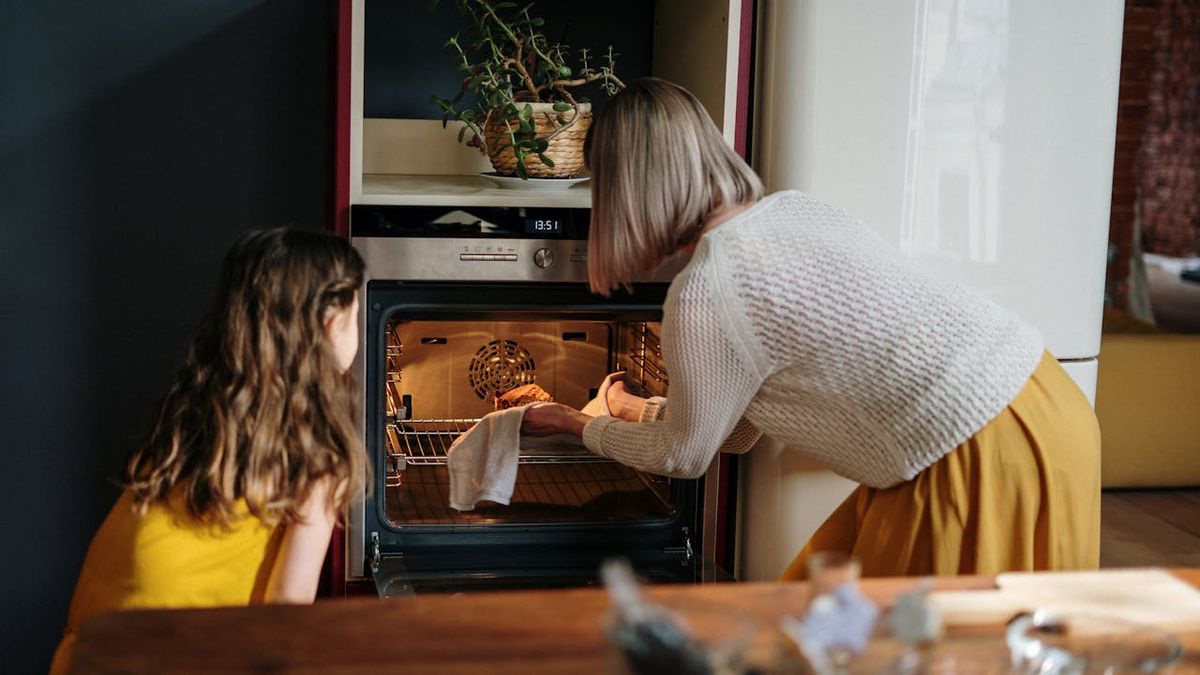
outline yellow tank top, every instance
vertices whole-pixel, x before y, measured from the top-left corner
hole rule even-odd
[[[162,503],[151,505],[143,516],[134,511],[132,495],[126,490],[112,509],[90,544],[70,606],[65,634],[51,666],[51,673],[66,672],[77,629],[90,618],[102,613],[121,609],[230,606],[260,603],[278,550],[283,527],[268,526],[250,513],[243,500],[235,505],[239,518],[228,527],[202,525],[189,518],[179,494]]]

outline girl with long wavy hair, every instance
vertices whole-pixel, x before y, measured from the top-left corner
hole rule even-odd
[[[235,243],[225,259],[215,303],[195,333],[188,354],[164,400],[146,443],[130,455],[125,471],[123,493],[91,542],[71,603],[66,630],[50,672],[67,670],[78,626],[98,613],[130,608],[226,606],[267,602],[310,603],[315,597],[319,575],[335,520],[365,483],[367,467],[355,423],[356,389],[348,370],[356,354],[358,342],[358,292],[363,280],[363,261],[344,239],[325,233],[274,229],[248,232]]]

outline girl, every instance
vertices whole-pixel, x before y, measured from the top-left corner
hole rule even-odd
[[[362,486],[367,468],[354,419],[356,390],[347,371],[357,352],[357,291],[363,279],[363,261],[347,242],[331,234],[275,229],[246,233],[225,257],[216,302],[196,332],[187,357],[164,401],[148,441],[129,458],[124,477],[125,490],[91,542],[72,600],[65,633],[50,672],[67,670],[77,628],[91,616],[111,610],[151,607],[193,607],[271,602],[312,603],[335,517]]]
[[[593,199],[588,271],[593,291],[608,294],[681,250],[692,256],[673,282],[663,309],[662,351],[671,376],[670,399],[639,399],[617,385],[607,395],[614,416],[589,417],[557,403],[528,409],[523,430],[534,435],[563,431],[580,435],[590,451],[642,470],[677,477],[699,477],[718,451],[745,452],[765,433],[861,485],[818,530],[782,576],[801,579],[811,552],[838,549],[860,558],[864,575],[991,574],[1006,570],[1096,568],[1099,554],[1099,430],[1090,403],[1043,347],[1040,334],[1013,314],[965,286],[906,262],[870,231],[843,212],[798,192],[765,195],[758,177],[724,142],[698,101],[684,89],[659,79],[637,81],[610,101],[592,127],[587,152]]]

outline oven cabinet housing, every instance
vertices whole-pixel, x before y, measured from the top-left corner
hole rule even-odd
[[[437,378],[440,369],[468,368],[483,347],[519,360],[528,354],[538,367],[565,359],[575,371],[555,367],[555,395],[578,404],[603,370],[623,366],[616,350],[628,331],[656,323],[662,297],[644,295],[600,302],[585,291],[586,241],[571,242],[559,261],[577,263],[571,275],[561,263],[538,272],[531,249],[514,251],[520,259],[501,273],[497,265],[456,266],[471,282],[457,287],[452,270],[426,255],[419,283],[404,275],[384,274],[368,285],[362,326],[369,332],[360,362],[366,390],[364,423],[368,448],[412,447],[400,472],[394,453],[374,455],[376,484],[363,508],[353,510],[335,557],[333,588],[371,577],[371,566],[401,571],[389,584],[396,593],[419,585],[436,591],[442,571],[458,569],[457,583],[496,581],[495,561],[507,561],[507,585],[517,585],[517,570],[526,569],[529,586],[553,585],[584,570],[592,576],[600,556],[619,550],[641,558],[643,573],[677,579],[716,575],[714,567],[698,571],[696,561],[722,556],[732,564],[733,493],[716,469],[700,481],[670,481],[620,472],[611,464],[530,449],[519,475],[552,474],[557,485],[568,470],[579,473],[574,502],[519,484],[513,507],[481,509],[468,516],[417,511],[437,501],[406,482],[407,511],[398,512],[402,499],[387,501],[390,482],[445,470],[441,458],[415,456],[453,438],[462,422],[437,420],[473,419],[487,407],[476,391],[398,391],[388,400],[387,345],[391,338],[400,382]],[[342,233],[360,232],[353,209],[424,206],[441,208],[590,209],[588,183],[561,191],[501,190],[479,174],[491,170],[485,157],[458,142],[458,122],[444,126],[428,97],[453,95],[462,77],[451,70],[444,81],[429,83],[430,72],[455,60],[440,43],[456,32],[436,24],[423,3],[382,0],[339,0],[337,155],[335,226]],[[543,0],[536,7],[552,30],[576,46],[618,44],[618,76],[629,79],[652,74],[678,82],[695,93],[730,143],[744,151],[749,104],[751,0],[582,0],[568,3]],[[398,92],[418,96],[426,107],[412,114],[391,111],[379,99]],[[588,492],[606,471],[619,473],[614,484],[628,489]],[[368,259],[368,274],[391,263]],[[461,292],[463,308],[446,299]],[[587,333],[585,342],[563,335]],[[537,509],[526,498],[537,493]],[[432,354],[452,356],[440,363]]]
[[[459,512],[449,506],[447,452],[457,437],[494,408],[494,397],[519,385],[536,383],[566,405],[583,408],[607,373],[620,370],[648,395],[666,395],[668,382],[661,363],[658,328],[665,285],[644,285],[634,294],[612,301],[592,296],[581,284],[460,283],[375,280],[367,284],[365,326],[366,443],[373,465],[374,484],[364,510],[368,570],[382,596],[453,590],[586,585],[594,580],[600,562],[614,556],[626,557],[648,578],[664,582],[699,581],[701,571],[691,541],[698,533],[700,482],[651,476],[589,453],[582,445],[560,438],[522,440],[519,469],[511,503],[506,507],[483,501],[472,511]]]

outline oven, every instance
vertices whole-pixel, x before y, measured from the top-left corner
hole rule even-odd
[[[368,265],[362,298],[362,342],[356,366],[363,391],[362,425],[374,485],[349,515],[345,533],[347,580],[372,580],[380,596],[487,589],[581,586],[595,583],[597,567],[606,558],[623,555],[650,582],[690,582],[726,578],[707,552],[718,521],[715,479],[681,480],[647,474],[595,455],[580,446],[524,438],[510,506],[482,502],[468,513],[449,507],[447,451],[456,438],[493,408],[494,397],[517,386],[535,383],[560,402],[579,408],[592,398],[606,374],[620,369],[643,395],[668,395],[670,377],[663,365],[659,337],[662,303],[677,265],[667,265],[626,292],[606,298],[589,293],[586,281],[588,209],[473,206],[353,206],[351,240]]]

